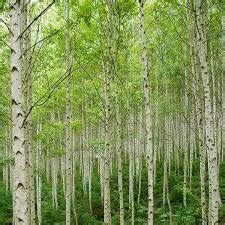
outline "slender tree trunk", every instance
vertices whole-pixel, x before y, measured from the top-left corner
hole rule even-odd
[[[117,166],[118,172],[117,170],[118,176],[118,189],[119,193],[120,213],[120,225],[124,225],[124,209],[123,190],[123,183],[122,164],[122,148],[121,129],[121,118],[120,101],[119,103],[120,97],[120,93],[119,78],[118,69],[117,56],[118,52],[117,45],[117,25],[116,23],[117,21],[114,17],[114,48],[115,52],[114,67],[114,71],[116,86],[115,106],[116,108],[116,132],[117,130],[116,143],[117,160],[118,164]]]
[[[58,164],[57,158],[52,158],[51,161],[51,169],[52,185],[52,193],[53,207],[55,207],[55,209],[58,209],[58,205],[57,190],[57,176],[58,168],[57,170]]]
[[[9,189],[9,167],[8,163],[4,166],[3,167],[3,183],[4,181],[6,191],[10,190]],[[9,151],[8,147],[9,147],[8,143],[9,139],[8,134],[8,128],[6,125],[5,132],[5,139],[4,154],[4,158],[7,160],[9,160]]]
[[[164,135],[163,141],[164,157],[164,167],[163,184],[163,205],[165,208],[166,199],[167,201],[169,213],[170,225],[172,225],[172,212],[171,205],[169,197],[169,191],[168,178],[168,174],[169,158],[169,154],[170,142],[169,141],[171,137],[169,130],[170,132],[170,117],[166,118],[164,118],[164,122],[163,120],[164,126],[164,131],[163,129]]]
[[[133,144],[134,140],[134,122],[132,112],[132,110],[130,110],[130,114],[129,127],[129,139],[128,137],[129,143],[129,203],[131,211],[131,224],[133,225],[134,223],[134,148]]]
[[[70,99],[71,79],[71,75],[70,44],[70,1],[68,0],[66,2],[66,21],[67,25],[66,40],[66,62],[68,74],[67,76],[66,89],[66,225],[70,225],[71,223],[71,204],[72,184],[72,167],[71,146],[71,112]]]
[[[223,155],[224,157],[225,147],[225,17],[223,14],[222,19],[222,47],[222,68],[223,66],[222,75],[222,151],[221,156],[222,162],[224,159]]]
[[[104,163],[104,223],[107,224],[111,224],[111,217],[110,190],[110,149],[111,151],[110,144],[110,122],[109,120],[111,107],[110,104],[110,84],[109,79],[111,78],[106,77],[109,75],[106,75],[105,87],[106,91],[105,93],[106,95],[106,112],[105,131],[105,144]]]
[[[42,151],[41,140],[38,140],[37,143],[36,164],[36,186],[37,188],[36,193],[37,209],[37,213],[38,225],[41,225],[42,223],[42,215],[41,211],[42,207],[41,202],[42,184]],[[41,132],[42,128],[41,123],[38,123],[37,126],[37,137]]]
[[[196,0],[195,11],[196,27],[197,41],[198,55],[200,62],[201,73],[203,84],[203,88],[205,103],[205,108],[206,144],[208,158],[209,168],[209,181],[211,185],[211,196],[208,197],[211,199],[211,204],[209,210],[211,218],[210,224],[218,224],[219,199],[219,185],[218,172],[217,151],[215,146],[214,133],[214,125],[212,105],[212,100],[210,95],[209,72],[209,67],[207,59],[207,46],[206,32],[204,20],[204,16],[203,11],[205,10],[204,6],[206,6],[202,0]]]
[[[138,188],[138,197],[137,201],[139,205],[141,193],[142,175],[142,155],[144,146],[143,142],[143,138],[142,137],[144,133],[143,128],[143,117],[142,119],[143,115],[141,111],[140,113],[139,126],[139,144],[138,142],[139,146],[139,171]]]
[[[93,164],[92,166],[93,162],[93,159],[92,150],[93,149],[89,148],[89,174],[88,172],[89,176],[88,178],[89,190],[89,205],[90,211],[92,214],[92,172]]]
[[[29,217],[30,213],[28,209],[28,198],[29,194],[27,186],[28,183],[27,178],[25,148],[24,125],[24,121],[25,117],[22,108],[22,72],[21,49],[21,35],[22,21],[22,5],[21,1],[11,1],[11,9],[10,13],[11,21],[11,49],[12,47],[11,56],[11,83],[12,105],[12,130],[13,152],[15,161],[14,168],[14,188],[13,190],[15,195],[13,204],[14,212],[14,222],[16,225],[23,224],[29,224]]]
[[[165,116],[163,119],[163,127],[162,144],[162,148],[164,152],[164,156],[163,169],[163,207],[165,207],[166,201],[166,190],[167,192],[166,185],[168,184],[167,180],[167,176],[168,172],[167,171],[168,168],[167,163],[168,165],[167,160],[168,160],[167,145],[166,129],[166,125]]]
[[[205,225],[207,221],[206,214],[206,205],[205,186],[205,160],[206,156],[205,141],[205,133],[203,124],[204,118],[204,109],[203,105],[204,101],[202,97],[202,92],[200,88],[202,86],[201,84],[201,80],[199,76],[200,75],[196,75],[199,77],[198,80],[198,86],[197,109],[197,115],[198,129],[199,139],[198,144],[199,142],[200,161],[200,170],[201,190],[201,197],[202,217],[202,224]]]
[[[150,97],[149,95],[150,93],[148,81],[148,61],[147,54],[146,33],[145,25],[144,10],[144,2],[143,0],[139,0],[140,10],[140,29],[141,31],[142,49],[143,75],[144,94],[145,96],[146,126],[146,152],[147,156],[148,174],[148,225],[152,225],[153,223],[153,160],[152,141],[151,120],[150,101]]]
[[[46,153],[45,168],[47,183],[48,183],[50,179],[50,165],[51,167],[50,162],[49,150],[47,149]]]
[[[104,208],[104,223],[107,224],[111,224],[111,217],[110,190],[110,153],[111,149],[110,144],[110,122],[109,120],[111,108],[110,103],[110,84],[108,75],[107,73],[105,80],[105,85],[106,105],[106,112],[105,131],[105,144],[104,163]]]
[[[183,191],[183,204],[185,208],[187,206],[186,202],[187,184],[187,174],[188,160],[189,142],[189,116],[188,112],[189,104],[188,93],[187,88],[188,90],[187,77],[187,71],[185,67],[185,94],[184,98],[186,109],[185,118],[186,116],[186,121],[184,121],[184,123],[185,131],[184,129],[185,135],[184,153],[184,174]]]
[[[73,170],[72,178],[73,182],[72,183],[72,206],[73,210],[74,218],[75,225],[78,225],[78,219],[76,207],[76,193],[75,195],[76,189],[75,181],[76,175],[76,162],[79,158],[79,155],[77,154],[76,147],[76,141],[75,132],[73,129],[72,134],[72,154],[73,152],[72,158],[73,156],[72,165],[72,172]]]
[[[105,78],[105,143],[104,164],[104,223],[107,224],[111,224],[111,210],[110,189],[110,171],[111,151],[111,128],[110,124],[111,106],[111,100],[110,102],[111,94],[111,90],[110,85],[111,87],[112,65],[112,52],[113,30],[113,2],[112,0],[108,0],[107,2],[108,10],[108,45],[107,62]]]
[[[65,155],[61,156],[60,161],[61,167],[60,165],[61,169],[61,173],[62,185],[64,195],[66,195],[66,191],[65,188],[66,190],[65,183],[65,156],[63,156]]]
[[[201,196],[201,203],[202,221],[202,225],[206,225],[207,223],[206,211],[206,207],[205,174],[206,167],[205,162],[206,155],[205,142],[204,119],[204,103],[202,85],[202,81],[199,68],[197,61],[195,47],[196,49],[196,35],[194,31],[195,29],[195,22],[191,13],[191,11],[189,11],[188,15],[189,25],[188,29],[190,36],[189,36],[191,64],[192,69],[192,73],[193,79],[192,78],[193,84],[194,101],[196,120],[196,130],[197,134],[196,143],[196,148],[198,145],[200,157],[200,174]],[[188,0],[188,7],[190,7],[190,3]]]
[[[27,26],[29,17],[28,4],[27,0],[23,0],[22,3],[22,30],[28,29],[27,30],[23,35],[22,37],[23,69],[24,77],[23,75],[24,81],[24,110],[26,117],[26,119],[24,124],[25,132],[24,137],[25,135],[25,153],[27,162],[26,164],[27,168],[29,196],[30,223],[33,224],[35,223],[35,196],[34,179],[33,163],[32,140],[32,115],[30,111],[31,106],[32,102],[31,89],[31,52],[26,50],[29,49],[31,45],[31,31]]]

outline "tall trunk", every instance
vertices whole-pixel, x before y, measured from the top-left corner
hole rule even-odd
[[[209,67],[207,59],[207,48],[206,30],[204,20],[204,14],[205,8],[204,10],[205,3],[201,0],[197,0],[195,7],[196,31],[197,41],[198,55],[200,63],[201,73],[203,84],[203,88],[205,103],[205,117],[206,139],[206,146],[208,155],[209,171],[209,181],[211,185],[211,193],[209,197],[211,203],[209,209],[210,215],[211,217],[210,224],[218,224],[219,199],[219,188],[218,169],[217,154],[217,150],[215,146],[214,133],[214,123],[212,105],[212,100],[210,94],[210,86],[209,79],[210,81],[209,72]]]
[[[65,192],[66,194],[65,188],[66,190],[65,185],[65,156],[63,156],[65,155],[61,156],[60,161],[61,172],[62,186],[64,195],[66,195]]]
[[[117,170],[118,176],[118,190],[119,194],[120,214],[120,224],[123,225],[124,225],[124,208],[123,189],[123,185],[122,166],[122,148],[121,129],[121,118],[120,101],[119,103],[120,97],[120,91],[119,80],[117,56],[118,52],[117,45],[117,24],[115,24],[117,21],[114,17],[114,48],[115,52],[114,67],[114,71],[116,86],[115,102],[116,112],[116,131],[117,129],[116,144],[117,160],[118,164],[117,166],[118,172]]]
[[[189,144],[190,151],[189,166],[189,181],[190,191],[192,188],[192,180],[193,164],[193,157],[194,149],[196,145],[193,132],[191,132],[191,129],[195,129],[194,128],[193,118],[190,118],[189,125],[189,133],[190,137]]]
[[[67,25],[66,38],[66,60],[67,72],[66,93],[66,129],[66,180],[66,225],[70,225],[71,223],[71,203],[72,183],[72,167],[71,146],[71,112],[70,99],[71,79],[71,70],[70,49],[70,1],[68,0],[66,2],[66,21]]]
[[[85,179],[86,175],[86,165],[85,167],[86,159],[86,154],[85,154],[87,149],[86,146],[86,122],[85,118],[86,112],[86,107],[85,109],[83,102],[81,107],[82,117],[82,123],[85,128],[82,130],[81,135],[81,172],[83,184],[83,190],[86,194],[86,177]]]
[[[41,225],[42,223],[42,216],[41,209],[42,209],[41,205],[41,201],[42,185],[42,150],[41,141],[39,140],[37,140],[37,144],[36,163],[36,188],[37,186],[36,195],[37,209],[37,213],[38,225]],[[37,137],[41,131],[42,127],[40,122],[40,125],[38,122],[37,127]]]
[[[89,166],[88,170],[89,170],[88,174],[88,178],[89,192],[89,207],[91,214],[92,212],[92,175],[93,159],[92,151],[91,147],[87,150],[89,150],[89,157],[88,155],[89,161]]]
[[[21,49],[21,35],[22,21],[22,5],[21,1],[11,1],[11,9],[10,13],[11,21],[11,49],[12,47],[11,56],[11,83],[12,105],[12,132],[13,152],[15,161],[14,170],[14,194],[15,194],[13,207],[14,209],[14,214],[15,224],[29,224],[29,215],[30,213],[28,209],[28,198],[29,194],[27,186],[28,183],[27,178],[26,166],[25,147],[24,127],[23,125],[25,117],[22,108],[22,78],[21,74],[22,72]]]
[[[167,168],[169,164],[168,164],[170,153],[169,155],[170,144],[171,132],[170,134],[171,124],[171,119],[173,118],[168,117],[168,119],[166,121],[166,130],[167,130],[166,132],[167,136],[165,146],[166,151],[165,154],[165,162],[166,160],[165,166],[166,170],[165,179],[166,195],[169,212],[169,215],[170,225],[172,225],[172,212],[170,200],[169,195],[169,190],[168,177],[167,170],[168,170]]]
[[[57,166],[58,168],[58,162],[57,158],[52,158],[51,161],[51,169],[52,185],[52,194],[53,206],[54,209],[54,206],[56,210],[58,207],[57,191],[57,175],[58,171]]]
[[[196,119],[195,118],[196,124],[196,130],[197,134],[196,145],[199,149],[200,159],[200,175],[201,197],[201,203],[202,221],[202,225],[206,225],[207,221],[206,214],[206,206],[205,173],[206,168],[205,161],[206,155],[205,142],[204,119],[204,103],[202,85],[202,81],[199,69],[199,66],[197,62],[195,47],[196,47],[196,36],[194,32],[195,26],[191,13],[189,10],[188,17],[189,23],[188,30],[190,35],[189,40],[190,45],[191,69],[193,78],[192,81],[193,83],[194,103]],[[188,7],[190,6],[190,2],[188,0]]]
[[[224,160],[223,158],[225,149],[225,17],[223,14],[222,19],[222,37],[222,69],[223,67],[222,74],[222,148],[221,159]]]
[[[35,223],[35,208],[34,185],[33,163],[32,140],[32,115],[30,111],[29,113],[31,106],[32,102],[31,89],[31,52],[26,50],[29,49],[31,45],[31,30],[28,28],[26,32],[23,34],[22,39],[22,48],[23,58],[22,56],[23,62],[23,67],[22,65],[24,76],[23,75],[24,81],[24,110],[26,117],[27,115],[26,120],[24,125],[25,131],[25,153],[27,162],[26,166],[27,166],[28,183],[29,195],[29,201],[30,219],[30,223],[33,224]],[[28,2],[27,0],[23,0],[22,3],[23,7],[22,12],[22,30],[25,30],[27,28],[29,12],[28,14]]]
[[[104,193],[104,223],[107,224],[111,224],[111,217],[110,190],[110,149],[111,151],[110,144],[110,122],[109,120],[111,107],[110,106],[110,84],[108,76],[108,74],[107,73],[105,80],[105,85],[106,105],[106,112],[105,131],[105,144],[104,163]]]
[[[143,117],[142,119],[143,115],[141,111],[140,113],[139,124],[139,144],[138,142],[139,146],[139,173],[138,177],[139,175],[138,184],[138,197],[137,201],[139,205],[141,193],[141,189],[142,173],[142,157],[144,145],[143,143],[143,139],[142,137],[144,133],[143,128]]]
[[[117,152],[118,168],[118,189],[119,193],[120,211],[120,224],[123,225],[124,223],[124,208],[123,191],[123,185],[122,166],[122,149],[121,130],[121,121],[120,112],[119,99],[118,101],[119,95],[119,87],[117,75],[116,76],[116,98],[116,123],[117,137],[116,148]]]
[[[10,190],[9,189],[9,167],[8,163],[4,166],[3,167],[3,183],[4,181],[6,191]],[[4,153],[4,157],[7,161],[9,158],[8,142],[9,137],[8,139],[8,130],[6,125],[5,132],[5,138]]]
[[[46,153],[45,168],[46,172],[46,176],[47,182],[49,182],[50,176],[50,161],[49,150],[47,149]]]
[[[84,165],[83,182],[85,194],[87,194],[87,186],[89,179],[88,181],[89,177],[89,136],[88,132],[89,128],[87,121],[87,102],[85,105],[85,121],[84,138]]]
[[[111,96],[111,92],[110,88],[111,84],[112,68],[113,68],[112,61],[112,52],[113,30],[113,2],[112,0],[108,0],[107,2],[108,10],[108,43],[107,62],[105,78],[105,143],[104,164],[104,223],[107,224],[111,224],[111,210],[110,189],[110,172],[111,150],[111,128],[110,124],[111,106],[111,102],[110,100]]]
[[[188,93],[187,88],[188,90],[187,77],[187,70],[185,67],[185,94],[184,98],[186,110],[185,117],[186,115],[186,121],[184,121],[185,133],[184,153],[184,174],[183,191],[183,204],[185,208],[187,206],[186,203],[187,184],[187,175],[188,159],[189,141],[189,112],[188,114],[189,104]]]
[[[201,84],[202,80],[200,79],[200,75],[197,75],[197,88],[198,92],[197,101],[197,113],[198,133],[198,141],[200,156],[200,172],[201,192],[201,198],[202,218],[202,224],[205,225],[207,221],[206,214],[206,207],[205,180],[205,161],[206,155],[205,140],[204,121],[204,109],[203,105],[204,101],[202,97],[202,93]]]
[[[131,224],[133,225],[134,223],[134,149],[133,145],[134,139],[134,122],[132,112],[132,110],[130,110],[130,114],[129,125],[128,124],[129,130],[129,136],[128,140],[129,144],[129,203],[131,211]],[[132,108],[131,104],[130,107]]]
[[[76,161],[79,156],[75,154],[78,152],[75,151],[76,145],[75,147],[76,142],[75,137],[75,132],[73,129],[72,136],[72,150],[73,154],[72,157],[73,157],[72,164],[72,169],[73,167],[72,172],[73,170],[72,178],[73,182],[72,183],[72,205],[74,217],[75,225],[78,225],[78,220],[76,207],[76,203],[75,201],[76,197],[75,193],[76,191],[75,186],[76,170]]]
[[[145,99],[146,127],[146,152],[147,156],[148,174],[148,225],[152,225],[153,223],[153,162],[152,141],[151,121],[150,100],[150,93],[148,81],[148,61],[147,54],[146,33],[145,25],[144,12],[144,0],[139,0],[140,16],[140,28],[141,32],[142,48],[142,52],[143,72],[143,82]]]
[[[162,121],[163,121],[163,125],[162,142],[162,148],[164,152],[164,156],[163,169],[163,207],[165,207],[166,201],[166,190],[167,192],[166,185],[168,184],[167,179],[167,172],[168,174],[167,170],[168,168],[167,163],[168,165],[167,160],[168,160],[167,145],[166,128],[166,121],[165,116]]]
[[[9,187],[12,192],[13,198],[15,194],[13,190],[14,184],[14,167],[10,162],[9,166],[9,170],[10,180],[9,178],[10,187]],[[13,155],[12,140],[12,128],[10,124],[9,129],[9,138],[8,136],[9,144],[9,157],[12,161]],[[15,215],[14,212],[13,215]]]

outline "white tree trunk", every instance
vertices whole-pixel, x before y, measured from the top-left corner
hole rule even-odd
[[[72,184],[72,171],[71,142],[71,109],[70,102],[71,76],[71,70],[70,49],[70,1],[68,0],[66,2],[66,21],[67,25],[66,40],[66,62],[67,70],[68,76],[67,74],[66,91],[66,121],[65,119],[66,127],[66,178],[66,225],[70,225],[71,223],[71,204]]]
[[[41,225],[42,223],[42,221],[41,204],[42,206],[41,202],[42,184],[42,151],[41,140],[37,140],[37,144],[36,163],[36,195],[37,209],[37,213],[38,225]],[[37,126],[37,137],[40,133],[42,128],[41,123],[38,123]]]
[[[129,129],[128,133],[129,151],[129,203],[131,211],[131,224],[133,225],[134,223],[134,149],[133,145],[134,139],[134,123],[133,119],[132,110],[130,110],[130,114],[129,125],[128,124]],[[129,105],[131,106],[130,103]]]
[[[115,17],[114,19],[114,52],[115,50],[114,59],[114,71],[116,86],[115,102],[116,110],[116,129],[117,133],[116,140],[117,163],[118,163],[117,167],[118,171],[117,170],[118,176],[118,189],[119,195],[120,213],[120,225],[124,225],[124,207],[123,188],[123,183],[122,164],[122,148],[121,129],[121,116],[120,97],[120,87],[119,83],[118,64],[117,54],[118,50],[117,43],[117,21]]]
[[[9,189],[9,167],[8,163],[4,166],[3,167],[3,181],[5,185],[6,191],[10,190]],[[9,151],[8,146],[9,148],[8,140],[9,142],[8,133],[8,128],[6,125],[5,132],[5,139],[4,158],[7,160],[9,160]]]
[[[148,61],[147,54],[146,33],[145,25],[144,10],[144,0],[139,0],[140,10],[140,30],[141,32],[142,50],[143,76],[144,93],[145,97],[145,102],[146,124],[146,152],[147,156],[148,174],[148,225],[153,225],[153,161],[152,140],[151,120],[150,101],[150,93],[148,81]]]
[[[13,152],[15,161],[14,174],[14,199],[13,206],[15,215],[14,216],[14,221],[16,225],[22,224],[29,225],[28,195],[29,196],[27,185],[28,183],[27,179],[26,162],[25,152],[24,123],[24,113],[22,109],[22,79],[21,74],[22,70],[21,53],[21,37],[20,37],[22,25],[21,23],[22,21],[22,5],[20,1],[11,1],[11,9],[10,13],[11,21],[11,49],[12,47],[11,56],[11,83],[12,105],[12,130]]]
[[[106,75],[105,84],[106,106],[106,111],[105,130],[105,144],[104,163],[104,193],[103,191],[104,197],[104,223],[107,224],[111,224],[111,212],[110,193],[110,153],[111,149],[110,142],[110,135],[111,137],[110,130],[110,122],[109,120],[111,107],[110,104],[110,84],[108,76],[108,74]]]
[[[201,74],[203,83],[203,87],[205,103],[205,117],[206,139],[206,146],[208,155],[209,171],[209,181],[211,185],[211,196],[208,198],[212,200],[209,209],[211,220],[209,217],[210,224],[218,224],[219,198],[219,188],[218,169],[217,154],[217,150],[215,146],[214,133],[214,124],[212,104],[212,100],[210,94],[209,71],[209,67],[207,59],[206,32],[204,20],[204,14],[203,14],[205,3],[201,0],[196,0],[195,16],[196,20],[196,27],[197,41],[198,55],[200,62]]]
[[[224,160],[225,144],[225,17],[223,14],[222,19],[222,51],[222,66],[223,70],[222,77],[222,149],[221,158],[222,162]]]

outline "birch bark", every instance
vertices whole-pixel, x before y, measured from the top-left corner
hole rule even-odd
[[[120,225],[124,225],[124,209],[123,190],[123,183],[122,164],[122,148],[121,129],[121,118],[120,101],[119,103],[120,97],[120,87],[119,82],[118,65],[118,61],[117,56],[118,58],[117,35],[117,21],[115,17],[114,18],[114,52],[115,50],[114,59],[114,71],[116,90],[115,100],[116,112],[116,128],[117,132],[116,143],[117,161],[118,163],[117,167],[118,171],[117,170],[118,176],[118,188],[119,194],[120,214]],[[114,10],[114,16],[116,13],[114,8]]]
[[[153,162],[152,141],[151,120],[150,95],[149,97],[150,93],[148,79],[148,61],[147,54],[146,33],[145,25],[144,10],[144,0],[139,0],[140,18],[140,28],[141,34],[142,48],[142,52],[143,74],[143,81],[144,89],[145,101],[146,131],[146,152],[147,156],[148,174],[148,225],[152,225],[153,223]]]
[[[112,0],[108,0],[107,2],[108,10],[108,46],[106,74],[105,75],[105,143],[104,164],[104,223],[110,225],[111,223],[111,211],[110,190],[110,165],[111,149],[111,145],[110,141],[111,137],[110,120],[111,108],[111,104],[110,100],[111,96],[111,87],[110,89],[112,70],[112,62],[111,55],[113,36],[113,2]]]
[[[11,22],[11,49],[12,47],[11,56],[11,86],[12,108],[12,131],[13,153],[15,161],[14,170],[14,200],[13,204],[14,212],[14,223],[17,225],[29,225],[28,195],[29,196],[27,185],[28,183],[27,179],[26,166],[25,148],[24,125],[23,127],[24,119],[24,113],[22,109],[22,78],[21,74],[22,72],[21,49],[21,37],[20,37],[22,25],[22,5],[21,1],[16,0],[10,2],[11,6],[10,16]]]
[[[71,204],[72,184],[72,171],[71,142],[71,109],[70,102],[71,76],[71,70],[70,49],[70,1],[68,0],[66,2],[66,22],[67,26],[66,35],[66,64],[68,73],[67,77],[66,86],[66,121],[65,119],[66,127],[66,178],[66,225],[70,225],[71,223]]]
[[[210,224],[218,224],[219,198],[219,188],[218,169],[217,154],[217,150],[215,146],[214,133],[214,124],[212,104],[212,100],[210,94],[209,71],[209,67],[207,59],[207,47],[206,30],[204,20],[204,9],[205,3],[201,0],[196,0],[195,10],[196,28],[197,43],[198,55],[200,63],[201,73],[203,84],[203,88],[205,103],[205,118],[206,140],[206,146],[208,155],[209,171],[209,181],[211,185],[211,196],[208,198],[212,200],[209,208],[210,216],[211,216],[210,220]]]

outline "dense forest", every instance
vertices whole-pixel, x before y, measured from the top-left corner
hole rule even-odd
[[[59,224],[92,225],[99,224],[116,225],[191,224],[213,225],[225,224],[225,16],[225,5],[223,0],[0,0],[0,129],[0,224],[31,225]]]

